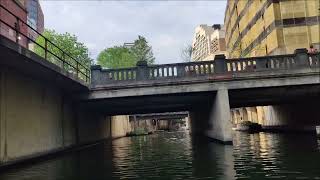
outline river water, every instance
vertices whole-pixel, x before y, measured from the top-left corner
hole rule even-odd
[[[225,179],[252,179],[256,180],[271,179],[320,179],[320,139],[317,139],[315,135],[272,134],[264,133],[251,134],[235,132],[233,146],[219,144],[201,139],[192,139],[187,132],[161,132],[149,136],[129,137],[122,138],[115,140],[111,143],[96,146],[86,149],[51,160],[24,167],[0,173],[0,180],[19,180],[23,179],[42,180],[76,180],[117,179]]]

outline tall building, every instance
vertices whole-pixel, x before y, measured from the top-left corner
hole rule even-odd
[[[192,60],[196,61],[209,60],[213,60],[216,54],[225,54],[225,30],[223,26],[219,24],[216,24],[212,26],[202,25],[196,27],[194,36],[192,44]]]
[[[42,9],[40,5],[39,0],[26,0],[25,2],[25,6],[27,10],[28,14],[27,15],[27,24],[40,33],[43,33],[44,29],[44,15]],[[37,37],[39,35],[32,30],[30,28],[28,33],[30,38],[34,39],[34,41]]]
[[[318,49],[320,44],[319,31],[320,18],[319,11],[319,0],[247,0],[228,0],[225,15],[226,39],[227,53],[230,58],[259,56],[285,54],[293,53],[296,48],[308,48],[311,43]]]

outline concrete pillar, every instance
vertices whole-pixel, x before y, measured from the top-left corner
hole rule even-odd
[[[209,117],[209,127],[207,131],[206,130],[206,135],[210,138],[221,141],[221,142],[229,144],[232,144],[232,127],[231,122],[230,109],[228,91],[227,89],[221,89],[217,91],[215,98],[214,98]]]
[[[210,103],[204,104],[200,107],[198,106],[193,109],[190,113],[191,126],[190,131],[193,135],[204,135],[212,139],[217,140],[223,143],[228,144],[232,144],[232,127],[229,102],[228,91],[227,89],[221,89],[216,92],[216,94]]]
[[[129,116],[125,115],[120,115],[116,116],[112,116],[111,119],[111,134],[112,138],[116,138],[123,137],[127,135],[127,133],[131,132],[131,127],[129,121]]]
[[[308,53],[308,50],[304,48],[300,49],[296,49],[294,53],[295,53],[295,62],[298,66],[299,67],[304,66],[309,67],[309,57],[307,53]]]
[[[137,66],[137,70],[136,74],[137,72],[136,76],[137,80],[147,80],[149,78],[149,74],[147,61],[141,60],[139,61],[138,61],[136,65]]]
[[[265,114],[264,107],[262,106],[258,106],[257,109],[257,113],[258,123],[262,125],[263,123],[264,125],[265,119]]]
[[[214,69],[215,73],[223,73],[227,72],[227,68],[226,59],[225,55],[221,54],[220,55],[216,55],[214,61]]]

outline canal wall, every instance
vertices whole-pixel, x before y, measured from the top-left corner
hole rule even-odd
[[[67,148],[79,146],[86,143],[95,142],[110,137],[110,121],[102,115],[76,106],[68,93],[58,86],[51,82],[42,81],[5,66],[0,66],[0,164],[4,164],[66,149]]]

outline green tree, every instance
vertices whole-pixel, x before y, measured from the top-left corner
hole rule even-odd
[[[83,43],[79,42],[76,36],[66,32],[66,33],[62,34],[58,33],[53,30],[46,29],[42,35],[50,41],[47,41],[47,48],[49,52],[47,54],[47,60],[48,60],[62,67],[63,63],[60,59],[64,60],[68,63],[64,63],[64,68],[70,71],[71,69],[73,72],[77,66],[76,60],[84,66],[77,65],[81,72],[86,73],[85,68],[89,69],[92,62],[92,60],[89,56],[89,52],[87,47]],[[43,37],[39,36],[36,40],[38,45],[35,44],[34,48],[34,52],[40,56],[45,57],[45,52],[43,48],[45,45],[45,40]],[[42,47],[38,46],[41,45]],[[69,63],[70,65],[66,64]]]
[[[122,68],[131,67],[135,66],[137,61],[136,60],[129,49],[121,46],[116,46],[114,47],[105,49],[101,52],[99,54],[97,59],[97,63],[103,67],[114,69],[117,68]]]
[[[134,45],[130,49],[133,55],[137,61],[144,60],[148,62],[148,64],[154,64],[155,58],[153,55],[152,48],[153,47],[149,46],[147,41],[145,37],[139,35],[137,40],[134,41]]]
[[[149,64],[153,64],[155,59],[153,56],[152,50],[151,46],[148,45],[148,43],[144,37],[138,35],[138,39],[134,41],[133,46],[131,47],[116,46],[109,48],[105,49],[99,53],[97,60],[97,64],[101,65],[102,67],[114,69],[112,68],[119,68],[134,67],[139,60],[146,60]]]

